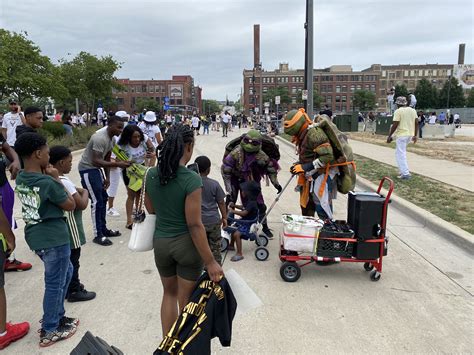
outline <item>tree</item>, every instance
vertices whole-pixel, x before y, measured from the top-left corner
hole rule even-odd
[[[220,104],[215,100],[207,99],[203,99],[202,102],[202,112],[205,114],[220,112],[221,108]]]
[[[459,83],[457,79],[452,77],[446,81],[443,86],[439,94],[438,107],[439,108],[463,107],[465,103],[464,93],[462,87]],[[448,94],[449,96],[449,104],[448,101]]]
[[[396,101],[396,98],[400,96],[404,96],[404,97],[408,98],[408,90],[404,84],[398,85],[398,83],[395,87],[395,93],[394,98]]]
[[[158,102],[153,98],[143,97],[141,97],[136,99],[136,111],[141,112],[145,109],[148,111],[160,112],[161,108]]]
[[[275,102],[275,98],[276,96],[280,96],[280,107],[284,106],[288,106],[291,102],[291,98],[289,94],[288,88],[283,86],[279,86],[277,87],[268,89],[266,93],[264,93],[263,98],[263,102],[269,102],[274,104]]]
[[[367,90],[357,90],[354,92],[353,103],[354,107],[356,107],[360,110],[363,111],[367,111],[372,110],[375,108],[376,100],[376,96],[374,92]]]
[[[438,99],[438,92],[435,86],[430,82],[424,78],[419,81],[414,93],[416,97],[417,101],[417,107],[424,109],[428,109],[437,107]]]
[[[121,89],[121,87],[114,76],[115,72],[120,68],[120,64],[110,56],[98,57],[86,52],[80,52],[75,58],[70,61],[63,59],[60,62],[59,70],[64,84],[68,88],[67,93],[59,98],[63,103],[69,103],[73,101],[77,98],[86,106],[88,112],[91,112],[97,102],[112,97],[112,88]]]
[[[54,97],[64,92],[65,89],[61,82],[57,68],[53,65],[48,57],[41,54],[41,50],[32,41],[27,38],[27,33],[16,33],[0,29],[0,100],[10,97],[15,97],[21,104],[25,99]]]
[[[466,106],[469,107],[474,107],[474,88],[471,88],[469,92],[468,98],[467,98],[466,102]]]

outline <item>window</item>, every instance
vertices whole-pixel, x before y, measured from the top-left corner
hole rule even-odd
[[[451,70],[449,70],[451,69],[447,70],[447,76],[451,76]]]
[[[376,85],[375,84],[371,84],[370,87],[370,91],[375,92],[376,90]]]
[[[332,96],[330,95],[326,97],[326,103],[331,104],[332,104]]]
[[[116,99],[117,105],[124,105],[124,98],[118,98]]]
[[[368,84],[365,85],[365,90],[369,90],[370,89],[370,85]]]
[[[292,98],[292,104],[296,104],[296,98]]]
[[[281,77],[277,77],[277,82],[280,83],[282,79]]]
[[[405,77],[409,76],[409,71],[408,70],[404,70],[404,75]]]
[[[176,99],[176,104],[178,105],[182,105],[182,99]]]
[[[402,71],[401,70],[397,70],[396,73],[396,78],[399,79],[402,77]]]
[[[386,77],[386,71],[384,71],[386,70],[382,71],[382,77]]]
[[[296,87],[292,87],[292,94],[296,94],[297,92],[297,88]]]
[[[338,94],[336,97],[335,95],[335,99],[336,103],[341,102],[341,98]]]
[[[353,92],[355,91],[355,86],[353,83],[350,88],[350,91]]]
[[[153,93],[154,91],[154,86],[151,86],[151,84],[148,88],[148,92]]]
[[[435,68],[433,71],[433,76],[437,76],[437,71]]]
[[[252,95],[253,95],[253,89],[251,88],[249,88],[249,94]]]
[[[263,93],[265,93],[269,90],[268,89],[267,87],[263,87]]]
[[[335,91],[336,93],[340,93],[341,91],[341,86],[340,85],[336,85],[336,90]]]
[[[412,78],[415,74],[415,71],[414,70],[410,70],[410,75]]]
[[[357,90],[361,90],[362,88],[362,87],[359,83],[357,86]]]
[[[345,95],[344,94],[341,98],[343,103],[346,103],[347,101],[347,96]]]
[[[161,88],[159,85],[155,85],[155,91],[156,93],[160,92]]]
[[[341,106],[342,105],[338,104],[336,106],[336,111],[340,111],[339,112],[341,111]]]
[[[343,92],[347,92],[347,86],[346,85],[342,85],[342,87],[341,91]]]
[[[389,76],[390,79],[395,79],[395,73],[390,73]]]
[[[146,94],[147,90],[147,85],[142,85],[142,92],[145,92]]]
[[[136,86],[136,92],[139,93],[141,92],[141,86]]]

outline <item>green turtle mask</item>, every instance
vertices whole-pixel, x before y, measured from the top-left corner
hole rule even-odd
[[[261,150],[262,140],[262,136],[260,132],[256,130],[252,129],[252,130],[248,131],[246,135],[243,138],[240,144],[245,152],[250,153],[256,153]]]

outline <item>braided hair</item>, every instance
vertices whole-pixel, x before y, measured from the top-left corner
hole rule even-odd
[[[180,160],[184,153],[185,145],[194,142],[194,133],[189,127],[182,124],[178,124],[171,127],[167,132],[164,139],[158,147],[157,149],[158,157],[158,171],[161,185],[166,185],[172,179],[176,178]]]

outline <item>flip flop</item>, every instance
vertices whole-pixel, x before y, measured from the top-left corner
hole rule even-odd
[[[243,260],[244,258],[243,256],[239,255],[235,254],[237,255],[234,255],[231,259],[232,262],[235,262]]]

